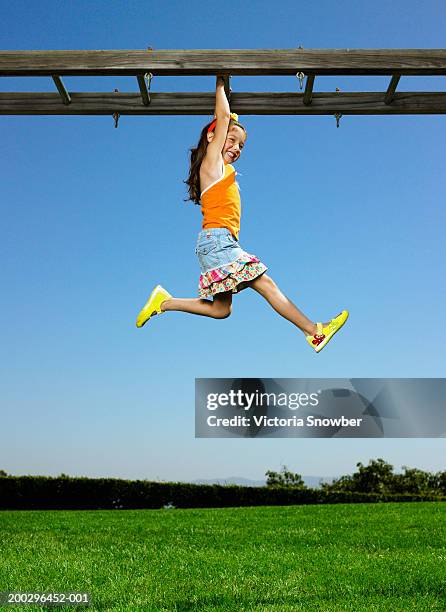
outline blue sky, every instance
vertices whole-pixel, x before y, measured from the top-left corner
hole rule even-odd
[[[443,280],[446,177],[444,171],[445,115],[427,116],[343,116],[339,130],[333,116],[240,116],[250,135],[237,167],[243,210],[240,243],[267,263],[271,275],[287,295],[314,320],[325,320],[347,307],[352,314],[346,327],[320,355],[312,354],[302,335],[250,290],[235,297],[233,315],[223,322],[172,312],[137,330],[133,321],[154,285],[161,282],[174,296],[195,297],[199,271],[194,248],[201,217],[198,207],[184,203],[189,150],[209,116],[122,117],[116,130],[111,117],[0,116],[2,162],[0,168],[2,292],[1,308],[2,418],[5,433],[0,450],[0,468],[12,473],[102,475],[168,480],[239,476],[258,479],[282,463],[303,474],[334,475],[352,470],[357,462],[381,456],[400,466],[404,464],[443,470],[444,440],[195,440],[194,435],[194,377],[444,377],[445,327],[442,323],[446,294]],[[226,6],[216,2],[0,1],[0,49],[132,49],[293,48],[440,48],[444,43],[446,16],[443,2],[280,2],[246,2]],[[384,91],[388,77],[317,77],[314,91]],[[64,78],[69,91],[137,91],[134,78]],[[299,91],[296,78],[234,77],[233,91]],[[157,77],[152,82],[153,91],[212,91],[215,78]],[[51,79],[1,78],[0,91],[54,91]],[[402,77],[398,91],[445,91],[446,77]]]

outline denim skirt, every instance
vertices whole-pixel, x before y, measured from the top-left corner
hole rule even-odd
[[[228,229],[223,228],[209,228],[199,232],[195,251],[199,261],[201,272],[199,280],[198,291],[200,297],[207,298],[222,292],[229,291],[236,293],[247,287],[249,282],[253,280],[265,272],[267,268],[256,256],[244,251],[238,242]]]

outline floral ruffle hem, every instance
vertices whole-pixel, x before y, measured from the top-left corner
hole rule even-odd
[[[200,275],[198,290],[200,298],[206,298],[211,297],[220,292],[232,291],[232,293],[236,293],[246,288],[248,282],[253,280],[265,272],[267,268],[256,256],[246,253],[233,262],[224,266],[209,271]]]

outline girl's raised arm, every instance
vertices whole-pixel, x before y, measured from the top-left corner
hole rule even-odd
[[[216,97],[215,116],[217,120],[213,140],[208,145],[205,157],[202,162],[206,165],[213,165],[221,162],[221,153],[225,143],[230,119],[230,108],[224,88],[224,82],[223,78],[219,76],[216,81]]]

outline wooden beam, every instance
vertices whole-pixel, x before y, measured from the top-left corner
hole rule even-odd
[[[230,75],[226,75],[223,77],[224,83],[224,87],[226,96],[228,101],[231,102],[231,94],[230,79]]]
[[[311,104],[313,92],[313,84],[314,86],[315,75],[308,75],[307,78],[306,85],[304,93],[303,104],[307,106]]]
[[[392,105],[385,104],[383,92],[349,93],[313,93],[311,105],[304,105],[304,94],[296,93],[268,93],[238,92],[232,94],[231,110],[241,115],[321,115],[339,113],[346,115],[446,114],[446,92],[403,92],[395,94]],[[214,112],[215,102],[215,92],[207,93],[198,92],[186,93],[152,93],[150,106],[142,106],[140,93],[71,93],[71,105],[64,105],[57,93],[0,93],[0,115],[105,115],[117,112],[121,115],[210,115]]]
[[[446,49],[258,49],[252,50],[240,49],[220,50],[84,50],[0,51],[0,76],[89,75],[136,75],[147,72],[157,75],[294,75],[299,71],[309,74],[332,75],[387,75],[396,73],[402,75],[446,75]]]
[[[52,75],[53,80],[56,86],[64,104],[69,105],[71,101],[71,100],[70,96],[65,87],[60,77],[56,75]]]
[[[142,100],[144,105],[147,106],[149,105],[151,101],[150,97],[150,93],[147,87],[144,76],[142,75],[137,75],[137,79],[141,95]]]
[[[401,75],[393,75],[385,95],[384,101],[387,105],[392,103],[397,86],[399,82],[400,78]]]

